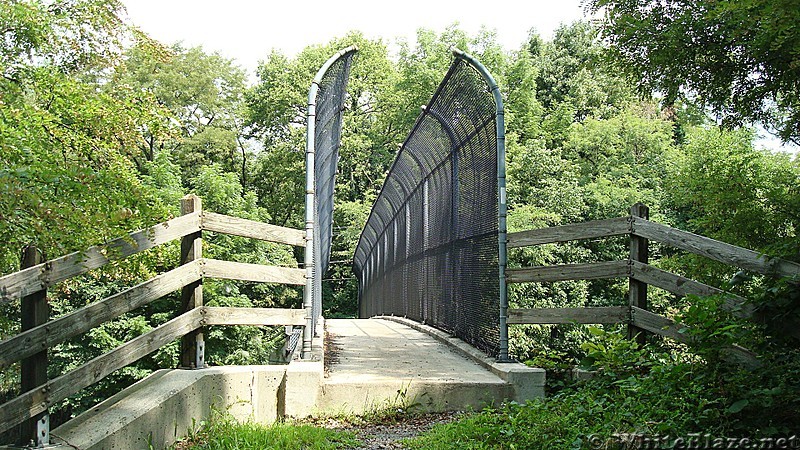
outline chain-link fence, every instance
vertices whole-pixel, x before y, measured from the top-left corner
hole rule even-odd
[[[353,46],[341,51],[329,59],[319,71],[312,85],[309,95],[307,147],[307,170],[313,169],[313,179],[307,179],[307,207],[314,206],[306,212],[307,238],[310,231],[312,235],[312,246],[306,250],[306,262],[313,261],[313,270],[310,280],[311,286],[307,286],[306,303],[310,303],[311,311],[310,334],[304,338],[304,348],[309,345],[309,338],[316,335],[316,323],[322,312],[322,280],[329,267],[332,238],[335,176],[337,171],[338,155],[342,126],[342,115],[351,65],[357,49]]]
[[[501,346],[500,317],[500,294],[502,286],[498,274],[499,261],[498,190],[498,123],[502,123],[502,101],[498,104],[492,90],[496,85],[483,67],[468,55],[458,54],[430,102],[423,110],[392,165],[362,233],[354,257],[354,268],[359,284],[359,312],[361,317],[384,315],[404,316],[452,333],[488,353],[496,355]]]

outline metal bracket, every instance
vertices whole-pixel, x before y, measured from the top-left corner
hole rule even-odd
[[[204,353],[205,345],[204,340],[199,340],[199,338],[196,342],[196,351],[195,368],[200,369],[205,368],[205,360]]]
[[[50,427],[49,414],[45,414],[37,421],[36,428],[36,441],[37,447],[45,447],[50,445]]]

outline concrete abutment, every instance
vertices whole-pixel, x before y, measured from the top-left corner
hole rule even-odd
[[[350,321],[328,321],[325,325],[341,335],[349,334],[348,327],[355,327],[354,341],[342,341],[343,347],[353,346],[352,354],[365,361],[373,360],[367,349],[381,349],[387,345],[374,329],[400,341],[385,349],[384,358],[396,364],[359,367],[343,352],[329,361],[328,371],[321,352],[311,361],[297,360],[285,365],[211,367],[197,370],[160,370],[52,431],[52,442],[65,449],[120,449],[165,448],[194,431],[212,416],[214,410],[226,412],[238,420],[270,424],[281,418],[298,418],[342,414],[360,414],[390,407],[423,412],[476,409],[510,400],[521,402],[544,396],[544,371],[515,363],[499,363],[459,340],[437,330],[402,319],[354,319]],[[427,362],[436,370],[426,369]]]

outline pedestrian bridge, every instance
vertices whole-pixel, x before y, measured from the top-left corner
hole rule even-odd
[[[17,428],[21,444],[48,445],[52,442],[74,449],[163,447],[190,432],[217,407],[243,419],[270,422],[279,418],[329,414],[357,414],[391,407],[424,411],[461,410],[509,400],[522,401],[543,396],[544,371],[513,362],[509,350],[509,326],[517,324],[624,324],[633,337],[651,333],[687,342],[686,327],[648,309],[648,285],[678,296],[720,294],[721,290],[648,265],[649,240],[756,273],[777,276],[800,276],[800,265],[651,222],[645,205],[636,203],[627,216],[507,234],[503,108],[499,88],[486,69],[470,56],[456,50],[454,63],[401,148],[374,205],[355,250],[354,270],[359,282],[359,313],[362,319],[323,319],[320,282],[329,262],[332,234],[333,186],[346,81],[354,49],[346,49],[327,62],[313,82],[309,98],[307,162],[306,229],[302,231],[204,211],[199,197],[187,196],[181,202],[182,216],[89,249],[44,262],[35,247],[26,247],[20,271],[0,277],[0,304],[21,301],[20,333],[0,340],[0,370],[19,369],[21,382],[17,396],[0,405],[0,433]],[[47,288],[107,264],[175,240],[181,240],[179,267],[55,319],[48,316]],[[176,291],[181,292],[181,304],[174,318],[63,374],[47,374],[49,349]],[[211,367],[206,364],[204,332],[209,326],[286,326],[288,365]],[[613,278],[628,279],[628,299],[613,306],[566,308],[512,308],[508,301],[507,283],[543,283]],[[51,432],[48,413],[50,408],[175,340],[180,340],[179,369],[162,369]],[[620,260],[507,269],[507,248],[619,236],[629,238],[630,256]],[[214,307],[203,303],[203,280],[210,278],[304,286],[304,302],[293,309]],[[282,267],[209,259],[202,254],[203,235],[207,231],[305,248],[304,268]],[[723,306],[738,315],[753,316],[755,308],[740,296],[728,295]],[[725,349],[738,364],[758,365],[757,357],[740,346]],[[797,338],[800,327],[790,328]]]

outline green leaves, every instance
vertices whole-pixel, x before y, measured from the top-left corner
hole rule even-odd
[[[747,399],[741,399],[731,404],[726,410],[726,412],[730,414],[734,414],[738,413],[743,410],[743,409],[749,405],[749,400]]]
[[[196,175],[198,166],[209,163],[223,164],[228,171],[239,174],[241,183],[246,183],[246,160],[244,169],[242,163],[248,156],[244,139],[245,113],[244,108],[245,72],[230,60],[216,53],[206,53],[201,47],[185,48],[176,43],[171,49],[155,52],[147,45],[135,46],[127,51],[125,60],[115,73],[115,83],[130,87],[135,97],[157,103],[162,109],[140,125],[140,135],[129,152],[142,172],[146,162],[154,159],[159,151],[167,151],[172,159],[183,168],[187,180]]]
[[[800,19],[800,11],[796,4],[765,0],[743,1],[702,1],[698,2],[666,1],[592,0],[589,5],[594,12],[603,11],[602,34],[614,50],[614,62],[622,70],[631,74],[643,91],[665,93],[664,102],[668,107],[681,97],[698,101],[711,107],[727,127],[736,127],[747,123],[758,122],[778,131],[783,140],[797,142],[800,137],[800,104],[797,100],[800,92],[800,67],[796,60],[800,33],[795,25]]]
[[[793,244],[796,249],[784,248],[782,254],[791,256],[799,246],[796,230],[800,227],[800,218],[795,212],[800,205],[800,161],[783,154],[775,154],[765,150],[756,150],[752,143],[752,133],[747,130],[728,132],[715,129],[689,128],[683,157],[670,169],[666,187],[671,208],[679,212],[682,223],[678,225],[694,232],[747,248],[762,250]]]

